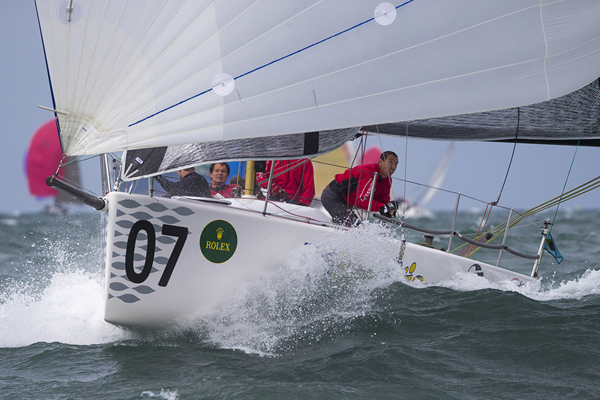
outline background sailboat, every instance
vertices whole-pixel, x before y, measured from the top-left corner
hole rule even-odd
[[[27,179],[30,194],[40,199],[51,198],[53,203],[46,205],[44,211],[48,213],[66,213],[70,205],[75,204],[79,204],[73,197],[69,196],[46,185],[46,181],[47,177],[53,175],[57,170],[63,157],[62,150],[60,144],[56,121],[52,119],[40,126],[33,135],[27,152],[25,158],[25,172]],[[62,168],[58,171],[58,175],[62,178],[76,185],[80,185],[80,174],[78,164],[71,164]],[[64,162],[69,162],[70,158],[66,158]]]
[[[427,182],[418,193],[413,200],[405,196],[396,198],[399,204],[399,209],[401,210],[401,214],[409,218],[416,218],[425,217],[429,218],[433,217],[433,213],[425,207],[440,188],[446,176],[450,163],[451,157],[454,151],[456,144],[455,142],[451,142],[431,174]]]

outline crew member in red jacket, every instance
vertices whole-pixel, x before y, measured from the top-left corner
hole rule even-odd
[[[299,160],[278,160],[273,162],[267,161],[264,173],[257,173],[257,184],[264,189],[268,188],[269,177],[272,170],[274,170],[274,175],[271,188],[271,194],[275,199],[294,204],[309,206],[313,199],[315,194],[314,175],[312,163],[309,159],[301,159]]]
[[[323,190],[321,198],[323,205],[332,217],[333,222],[349,226],[355,225],[359,219],[352,211],[353,206],[367,210],[369,205],[369,200],[373,186],[373,180],[376,172],[378,175],[370,211],[378,211],[387,216],[394,217],[397,207],[394,201],[390,202],[390,190],[392,183],[391,175],[395,172],[398,164],[398,157],[393,151],[385,151],[380,156],[378,163],[360,165],[341,174],[337,174],[332,182]]]
[[[216,163],[210,165],[209,169],[209,173],[211,180],[210,189],[212,197],[221,198],[233,198],[236,187],[225,183],[230,173],[230,166],[226,163]]]

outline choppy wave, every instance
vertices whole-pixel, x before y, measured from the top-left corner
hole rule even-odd
[[[1,250],[7,261],[1,270],[2,282],[0,286],[0,347],[18,347],[40,342],[58,342],[67,344],[86,345],[110,342],[127,338],[128,332],[107,323],[103,319],[100,247],[98,219],[90,216],[74,216],[67,221],[62,219],[33,215],[19,218],[17,222],[8,224],[9,228],[0,232],[5,246]]]
[[[96,274],[92,275],[82,270],[68,272],[58,272],[53,275],[47,287],[40,293],[33,294],[27,287],[14,287],[7,293],[3,293],[0,302],[0,347],[18,347],[40,342],[57,342],[71,344],[86,345],[111,342],[128,338],[128,332],[107,323],[103,320],[102,299],[102,285],[98,280]]]
[[[598,212],[570,218],[561,235],[555,235],[566,259],[560,265],[544,262],[541,290],[488,281],[472,274],[459,274],[437,286],[407,282],[397,263],[376,252],[378,238],[389,233],[380,226],[367,225],[342,237],[331,237],[321,243],[302,246],[289,254],[275,269],[248,282],[209,316],[161,330],[125,330],[103,322],[99,222],[94,218],[61,227],[61,221],[23,216],[0,226],[0,381],[3,396],[9,398],[282,398],[490,398],[521,398],[524,393],[533,398],[594,398],[599,380],[597,333],[600,328],[600,268],[597,248],[581,242],[575,233],[584,230],[593,238]]]
[[[548,284],[541,290],[527,286],[517,287],[510,281],[493,283],[473,274],[456,274],[452,279],[434,286],[427,284],[406,282],[398,264],[373,251],[380,235],[385,233],[379,225],[367,225],[347,236],[329,238],[317,246],[306,246],[290,253],[276,270],[262,276],[244,286],[212,315],[202,320],[201,326],[207,333],[210,340],[220,347],[241,350],[252,354],[275,355],[295,349],[299,342],[317,342],[334,338],[353,328],[356,321],[378,315],[382,309],[377,302],[390,291],[401,301],[403,296],[410,296],[412,291],[431,291],[438,287],[451,289],[458,292],[492,290],[510,294],[515,293],[539,302],[576,299],[600,294],[600,272],[588,270],[580,277],[558,283]]]
[[[177,390],[172,391],[170,390],[161,389],[158,393],[149,390],[147,391],[143,391],[141,395],[141,398],[156,398],[170,400],[175,400],[179,399],[179,396]]]
[[[397,263],[374,250],[381,236],[391,233],[377,224],[366,224],[358,229],[341,236],[332,236],[317,244],[306,245],[289,253],[277,268],[245,284],[212,314],[172,330],[174,337],[186,330],[221,348],[241,350],[249,354],[276,355],[295,350],[299,342],[318,342],[330,339],[351,329],[356,321],[379,314],[381,297],[391,290],[395,296],[410,296],[413,291],[432,291],[432,286],[425,284],[406,283]],[[29,270],[25,278],[9,280],[0,293],[0,347],[18,347],[40,342],[54,342],[83,345],[115,342],[132,339],[152,340],[152,334],[142,334],[110,325],[102,319],[102,284],[99,271],[100,267],[99,249],[94,249],[85,257],[72,251],[73,239],[62,242],[44,240],[32,247],[44,263]],[[588,269],[579,274],[560,280],[560,273],[551,277],[544,289],[519,288],[508,282],[493,283],[472,274],[459,274],[438,286],[460,292],[495,290],[506,293],[516,293],[539,302],[579,299],[600,294],[600,270]]]

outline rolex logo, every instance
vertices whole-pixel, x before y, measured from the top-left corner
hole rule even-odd
[[[235,254],[238,241],[237,234],[234,227],[228,222],[223,220],[214,220],[207,224],[202,231],[199,241],[199,247],[205,259],[214,264],[220,264],[228,261]]]

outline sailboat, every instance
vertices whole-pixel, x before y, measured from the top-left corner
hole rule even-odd
[[[78,164],[69,164],[59,170],[58,168],[63,158],[63,154],[60,145],[58,131],[56,125],[56,121],[52,119],[40,126],[36,131],[31,139],[25,159],[25,173],[27,178],[29,193],[33,196],[40,199],[48,198],[52,199],[52,203],[45,205],[44,212],[48,214],[63,214],[67,213],[71,205],[77,202],[70,196],[46,185],[46,181],[47,177],[55,173],[62,178],[76,185],[80,185],[80,173]],[[67,163],[72,160],[66,157],[65,162]]]
[[[403,137],[410,122],[527,106],[560,98],[589,84],[600,75],[600,6],[592,2],[438,2],[413,0],[397,2],[362,1],[351,4],[334,0],[291,2],[261,0],[247,3],[205,0],[134,1],[80,0],[35,0],[53,100],[47,108],[55,115],[65,156],[99,155],[103,166],[103,194],[94,197],[62,182],[58,177],[49,177],[48,184],[68,192],[100,212],[103,230],[104,299],[105,321],[126,326],[156,326],[195,318],[213,310],[245,281],[267,271],[292,249],[321,240],[328,235],[345,235],[350,228],[337,227],[318,209],[255,199],[251,190],[239,200],[186,197],[163,198],[135,192],[135,182],[159,174],[201,164],[226,161],[310,158],[325,154],[354,139],[362,126],[385,126],[391,134],[399,128]],[[461,273],[471,273],[495,281],[537,286],[541,251],[530,256],[498,243],[497,250],[529,257],[533,265],[531,275],[497,266],[445,251],[386,236],[377,250],[397,261],[400,279],[435,283]],[[452,228],[445,234],[468,240]],[[454,140],[472,139],[457,130]],[[544,243],[548,226],[535,240]]]

